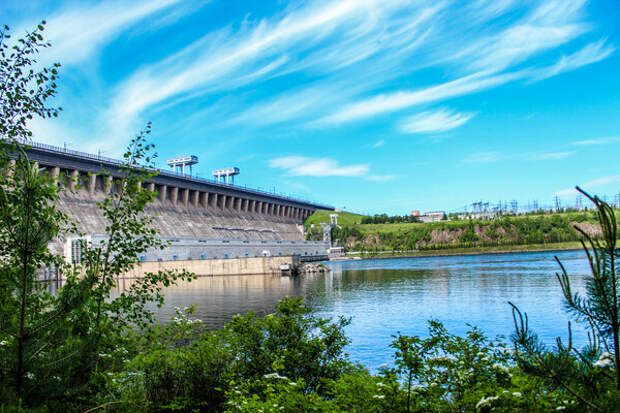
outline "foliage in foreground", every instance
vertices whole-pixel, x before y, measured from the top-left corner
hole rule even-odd
[[[149,326],[153,319],[148,303],[162,304],[161,288],[174,282],[179,278],[189,279],[193,276],[185,272],[159,272],[146,275],[120,294],[113,296],[117,278],[140,262],[139,255],[148,249],[164,247],[152,226],[152,218],[144,214],[145,205],[153,199],[154,193],[145,189],[141,184],[154,175],[153,169],[141,165],[150,163],[152,146],[145,143],[150,127],[131,141],[124,156],[125,161],[112,179],[108,197],[98,205],[107,223],[105,231],[109,239],[104,243],[92,246],[81,240],[82,260],[76,265],[66,264],[63,256],[51,251],[50,244],[55,240],[81,236],[72,220],[56,208],[62,192],[71,192],[77,183],[67,176],[54,176],[45,172],[29,159],[27,142],[31,135],[27,122],[35,116],[48,117],[57,115],[59,111],[48,105],[47,100],[55,95],[58,63],[35,73],[36,57],[39,48],[48,46],[43,40],[44,21],[36,29],[11,47],[6,41],[10,38],[7,27],[0,32],[0,101],[2,108],[0,119],[0,398],[3,410],[46,408],[53,411],[82,403],[87,405],[103,383],[103,373],[118,367],[135,343],[132,330]],[[57,272],[66,280],[54,295],[38,278],[42,270]]]
[[[395,351],[394,364],[380,366],[375,374],[349,360],[344,350],[347,339],[343,330],[348,320],[332,323],[316,317],[299,299],[286,298],[278,305],[275,313],[262,318],[249,314],[236,317],[222,329],[213,332],[203,331],[201,322],[191,318],[191,309],[180,311],[171,325],[156,327],[140,340],[139,354],[119,371],[109,376],[106,390],[99,402],[111,411],[134,411],[181,412],[204,411],[239,412],[404,412],[549,411],[558,408],[568,411],[582,411],[583,405],[563,389],[547,385],[543,379],[523,373],[515,363],[514,353],[501,339],[490,340],[474,327],[463,337],[452,335],[437,321],[430,321],[428,338],[400,335],[395,336],[392,345]]]

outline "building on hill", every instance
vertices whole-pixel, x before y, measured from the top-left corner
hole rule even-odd
[[[431,212],[427,212],[421,215],[416,215],[418,222],[427,223],[434,222],[438,222],[444,220],[446,216],[445,212],[441,211],[435,211]],[[416,212],[418,211],[413,211]]]

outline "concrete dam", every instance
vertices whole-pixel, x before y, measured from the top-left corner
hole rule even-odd
[[[308,261],[325,258],[329,245],[323,242],[305,241],[303,221],[317,209],[334,210],[331,206],[320,204],[171,171],[160,170],[158,174],[143,185],[157,193],[155,201],[147,205],[145,212],[154,218],[154,224],[160,235],[171,242],[171,246],[163,251],[150,251],[139,259],[145,262],[179,261],[289,256]],[[118,190],[112,179],[121,176],[122,161],[34,142],[28,144],[28,155],[31,161],[37,162],[40,168],[57,177],[64,175],[72,178],[66,183],[76,190],[61,193],[58,207],[75,221],[80,231],[93,241],[104,239],[106,223],[96,203],[103,200],[108,192]],[[67,258],[74,261],[79,254],[75,249],[77,243],[70,240],[60,240],[53,247],[58,252],[63,249]],[[101,171],[109,172],[108,177]]]

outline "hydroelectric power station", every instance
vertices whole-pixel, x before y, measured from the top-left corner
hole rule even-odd
[[[156,200],[146,207],[146,213],[154,217],[154,223],[161,236],[170,241],[170,247],[162,251],[150,251],[139,258],[150,269],[172,262],[179,266],[190,261],[192,269],[199,274],[270,272],[284,263],[325,259],[330,243],[305,241],[303,221],[317,209],[333,210],[333,207],[227,183],[228,177],[239,174],[238,168],[216,171],[216,180],[201,178],[191,174],[191,165],[198,163],[196,156],[168,160],[172,171],[163,170],[143,185],[157,193]],[[92,242],[99,242],[105,238],[106,223],[96,203],[103,200],[108,192],[118,190],[113,178],[121,176],[122,162],[114,159],[29,141],[27,151],[31,161],[37,162],[40,168],[57,177],[65,175],[71,178],[66,181],[74,190],[62,192],[58,207],[76,222],[80,231]],[[54,246],[60,253],[62,249],[67,259],[74,262],[79,261],[79,242],[70,239],[61,241]],[[229,261],[237,259],[237,266]],[[226,175],[226,182],[221,181]]]

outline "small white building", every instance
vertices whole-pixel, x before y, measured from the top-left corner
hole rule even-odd
[[[417,219],[421,222],[426,223],[443,221],[445,214],[443,211],[434,211],[432,212],[427,212],[421,215],[417,216]]]

